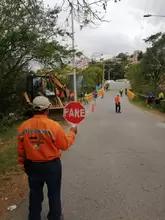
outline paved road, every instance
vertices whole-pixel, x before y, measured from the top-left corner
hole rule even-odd
[[[134,106],[129,103],[125,96],[122,100],[122,114],[116,114],[114,111],[114,105],[113,100],[116,92],[112,91],[106,93],[104,100],[99,100],[94,113],[88,113],[88,116],[84,123],[80,126],[79,131],[75,145],[67,152],[63,154],[63,188],[62,192],[65,220],[164,220],[165,218],[165,132],[164,128],[160,125],[161,119]],[[13,220],[25,220],[27,205],[27,201],[24,201],[14,215]],[[47,206],[44,202],[44,220],[46,215]]]
[[[111,90],[119,90],[120,88],[124,88],[125,89],[126,88],[130,89],[130,83],[120,82],[113,82],[115,83],[112,82],[110,86]]]

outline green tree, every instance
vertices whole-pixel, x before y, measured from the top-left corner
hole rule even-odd
[[[146,50],[146,52],[141,54],[140,57],[140,62],[138,65],[134,65],[128,68],[126,74],[128,78],[131,82],[132,87],[136,92],[137,90],[142,93],[147,93],[151,91],[156,95],[158,94],[160,90],[161,90],[165,91],[165,86],[164,82],[165,78],[165,34],[161,33],[157,33],[157,34],[152,35],[145,40],[145,41],[149,46]]]
[[[158,34],[152,35],[147,39],[146,38],[145,42],[150,44],[151,45],[148,49],[147,47],[146,53],[145,53],[141,62],[142,70],[145,76],[145,77],[149,82],[157,87],[159,86],[162,76],[164,76],[165,72],[165,34],[159,33]]]
[[[115,60],[116,61],[108,60],[110,61],[106,61],[105,64],[105,79],[108,79],[108,72],[110,72],[110,78],[114,80],[119,79],[120,79],[124,78],[125,72],[125,68],[122,62],[119,62]]]
[[[57,40],[55,40],[54,36],[64,37],[65,32],[58,27],[57,23],[58,15],[60,11],[57,7],[52,9],[45,7],[41,1],[36,1],[32,6],[28,1],[22,0],[3,0],[0,4],[1,16],[0,27],[0,33],[1,37],[0,42],[0,78],[1,76],[0,87],[1,92],[0,97],[1,104],[0,107],[0,114],[7,115],[9,112],[17,110],[22,103],[23,96],[19,96],[25,89],[25,82],[28,71],[29,62],[34,61],[38,61],[45,66],[59,66],[67,60],[71,55],[72,51],[67,49],[65,46],[61,46]]]
[[[102,80],[103,69],[96,65],[91,66],[93,65],[90,66],[84,70],[83,69],[82,74],[84,79],[84,83],[85,89],[86,90],[89,92],[91,92],[93,88],[95,88],[97,84],[99,84]]]
[[[127,54],[123,53],[119,53],[117,56],[118,60],[119,58],[123,66],[126,66],[128,63],[128,58]]]

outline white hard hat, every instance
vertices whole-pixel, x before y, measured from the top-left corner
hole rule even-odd
[[[38,96],[35,98],[34,99],[32,103],[34,111],[35,110],[40,111],[48,109],[51,104],[48,98],[43,96]]]

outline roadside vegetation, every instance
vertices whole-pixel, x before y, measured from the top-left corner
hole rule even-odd
[[[133,101],[135,103],[142,106],[147,106],[146,100],[149,92],[152,92],[154,97],[158,98],[160,92],[163,92],[165,95],[165,49],[164,51],[165,45],[165,34],[160,32],[156,34],[152,35],[146,39],[145,38],[145,42],[148,46],[146,52],[142,53],[138,62],[135,64],[130,65],[127,67],[125,76],[127,77],[131,84],[132,90],[136,95],[136,96]],[[165,112],[165,102],[163,101],[162,100],[160,105],[156,105],[154,100],[154,102],[149,106],[153,109],[157,110],[161,112]]]

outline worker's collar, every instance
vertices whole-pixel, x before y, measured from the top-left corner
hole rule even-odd
[[[37,118],[48,117],[48,115],[42,114],[36,114],[32,117]]]

